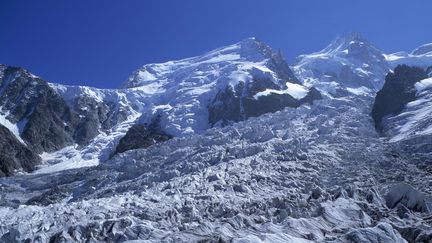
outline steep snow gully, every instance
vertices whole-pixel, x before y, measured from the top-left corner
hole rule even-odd
[[[254,38],[192,58],[160,64],[149,64],[135,72],[120,91],[48,84],[73,111],[85,118],[85,110],[94,111],[105,103],[104,108],[89,126],[96,126],[99,132],[85,143],[74,145],[75,141],[59,150],[41,152],[42,167],[34,172],[19,171],[15,176],[0,178],[0,242],[314,242],[368,242],[372,243],[409,242],[432,242],[432,138],[430,126],[432,119],[429,107],[432,91],[428,68],[431,60],[430,45],[425,45],[410,53],[384,54],[358,34],[350,34],[338,38],[321,52],[300,56],[290,68],[280,55]],[[8,134],[18,142],[32,148],[16,124],[20,124],[17,113],[9,113],[3,108],[1,121],[4,127],[14,129]],[[130,150],[113,154],[121,138]],[[395,103],[390,92],[398,90],[405,103]],[[380,107],[379,129],[371,113],[374,107]],[[14,79],[2,73],[0,90],[4,89],[6,76],[10,86]],[[248,104],[263,110],[262,114],[249,113]],[[131,127],[141,136],[125,136]],[[265,106],[269,101],[281,108],[276,110]],[[220,119],[212,124],[209,112]],[[404,64],[412,66],[414,59],[417,67],[397,66]],[[413,73],[422,80],[412,80]],[[388,104],[398,104],[396,110]],[[73,97],[81,97],[78,103]],[[144,143],[145,147],[134,147]]]

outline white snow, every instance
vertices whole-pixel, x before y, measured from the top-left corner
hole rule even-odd
[[[432,55],[432,43],[430,43],[422,45],[414,50],[413,50],[411,54],[414,55]]]
[[[409,214],[411,218],[401,221],[396,210],[386,209],[381,191],[387,188],[386,184],[398,179],[383,164],[391,164],[392,170],[403,175],[420,175],[422,180],[409,177],[400,177],[425,188],[429,188],[430,175],[424,174],[415,166],[407,166],[404,160],[394,160],[386,155],[387,147],[377,135],[370,120],[368,107],[369,101],[364,96],[351,99],[326,99],[313,106],[285,110],[251,119],[223,128],[210,129],[203,133],[175,139],[146,149],[130,151],[114,157],[100,166],[76,171],[67,171],[46,175],[34,175],[2,179],[0,194],[3,203],[11,203],[16,206],[0,206],[0,235],[5,239],[16,236],[7,232],[17,232],[17,241],[29,238],[33,241],[37,236],[42,241],[49,241],[50,237],[60,232],[67,241],[103,240],[114,241],[118,239],[157,242],[164,241],[183,242],[216,241],[221,238],[228,241],[297,242],[324,242],[330,239],[336,242],[346,242],[354,236],[363,239],[380,239],[372,242],[403,242],[401,236],[394,228],[428,226],[422,218],[429,218],[428,214],[421,215]],[[33,198],[35,203],[48,201],[49,205],[32,206],[24,203]],[[321,192],[317,198],[311,198],[312,193],[318,187]],[[378,213],[383,213],[382,217],[371,219]]]
[[[418,82],[414,85],[417,91],[417,96],[415,100],[408,103],[402,111],[398,115],[385,118],[385,128],[386,132],[390,138],[390,142],[397,142],[410,139],[415,137],[428,135],[432,134],[432,118],[431,120],[432,112],[432,79],[428,78]]]
[[[348,35],[337,39],[323,50],[312,54],[300,56],[292,69],[303,82],[305,86],[317,88],[325,97],[331,98],[341,90],[345,90],[356,96],[366,96],[372,98],[384,82],[385,76],[395,67],[400,64],[405,64],[425,68],[432,65],[432,52],[430,52],[431,44],[427,44],[420,47],[411,53],[403,52],[399,52],[391,54],[385,54],[380,51],[357,36]],[[386,118],[385,132],[389,138],[389,142],[397,142],[413,138],[432,134],[432,80],[429,78],[416,83],[417,96],[416,100],[407,104],[405,109],[398,115]],[[352,51],[346,52],[347,49]]]
[[[32,173],[34,174],[40,174],[51,173],[66,170],[79,168],[86,167],[95,166],[99,164],[99,159],[84,159],[77,145],[73,146],[66,147],[58,151],[52,153],[48,153],[44,152],[41,156],[42,160],[42,164],[37,167],[39,168]]]
[[[293,71],[296,73],[300,80],[305,80],[304,84],[308,86],[313,86],[325,93],[332,95],[332,90],[335,86],[330,83],[336,82],[338,87],[355,89],[363,86],[375,91],[379,90],[383,84],[385,76],[390,70],[388,62],[382,52],[365,40],[359,35],[354,33],[335,39],[332,43],[322,50],[318,52],[306,55],[302,55],[298,57],[296,62],[292,67]]]
[[[114,241],[118,240],[186,242],[210,241],[247,242],[346,242],[353,241],[377,243],[406,242],[396,229],[404,228],[430,232],[430,212],[406,213],[406,219],[401,219],[404,208],[396,209],[386,207],[385,202],[404,202],[409,207],[430,203],[430,183],[432,175],[409,160],[417,155],[409,152],[395,158],[389,155],[394,150],[376,132],[370,116],[374,87],[364,86],[363,79],[347,81],[329,71],[353,72],[355,77],[371,78],[374,84],[380,84],[386,65],[372,71],[377,55],[368,56],[373,60],[361,60],[355,56],[357,46],[366,46],[365,41],[348,41],[353,47],[341,45],[335,56],[328,55],[330,50],[307,64],[317,69],[296,66],[308,85],[315,85],[329,93],[344,89],[341,96],[324,99],[311,106],[289,109],[251,119],[222,128],[200,127],[206,120],[204,107],[213,92],[229,85],[250,81],[251,74],[277,78],[265,65],[265,60],[254,52],[242,50],[252,40],[246,40],[240,51],[236,45],[216,50],[205,56],[160,64],[148,65],[140,78],[129,80],[132,88],[120,90],[102,90],[57,86],[57,90],[71,101],[75,95],[87,95],[103,101],[117,101],[120,108],[127,110],[128,119],[95,138],[90,145],[83,148],[72,146],[52,154],[42,154],[46,166],[32,175],[2,179],[0,185],[0,235],[3,240],[22,241],[28,238],[45,242],[54,234],[67,241]],[[140,116],[161,113],[163,124],[169,131],[183,135],[149,148],[129,151],[108,159],[116,142]],[[418,86],[418,99],[407,106],[400,118],[413,116],[418,131],[425,131],[419,122],[427,120],[431,113],[429,81],[422,82]],[[299,98],[307,91],[303,86],[287,83],[288,89],[281,90]],[[40,175],[64,168],[75,168],[97,162],[104,159],[104,164],[87,169]],[[399,186],[386,190],[396,182],[412,183],[411,187]],[[56,160],[65,161],[62,165],[49,164]],[[41,206],[28,205],[32,199]],[[234,50],[239,56],[231,55]],[[265,95],[274,91],[266,90]]]
[[[146,96],[142,101],[149,105],[139,112],[143,114],[141,121],[148,122],[156,112],[161,116],[161,122],[165,131],[174,136],[187,136],[194,133],[201,133],[209,128],[208,117],[208,106],[218,92],[229,86],[233,87],[242,82],[246,84],[253,81],[253,77],[260,77],[269,79],[276,84],[283,82],[274,71],[269,68],[269,60],[273,52],[270,48],[260,43],[253,38],[249,38],[235,44],[208,52],[200,56],[162,63],[145,65],[134,73],[124,85],[125,90],[142,91]],[[267,93],[287,93],[296,98],[303,98],[306,94],[308,89],[296,84],[289,84],[289,88],[283,91],[275,90],[268,90]]]
[[[18,124],[14,124],[7,118],[9,115],[9,111],[5,113],[2,112],[3,109],[0,106],[0,124],[4,126],[10,130],[14,135],[22,144],[26,145],[26,144],[22,138],[21,139],[19,130],[20,131],[17,125]]]
[[[348,91],[356,95],[370,95],[374,92],[368,88],[363,86],[362,87],[356,88],[347,88]]]
[[[304,98],[307,94],[308,93],[308,89],[304,86],[301,85],[288,82],[286,84],[288,89],[282,90],[266,89],[266,90],[259,92],[253,96],[255,97],[253,98],[257,99],[262,96],[266,96],[272,94],[272,93],[277,94],[288,94],[295,98],[296,99],[300,99]]]
[[[415,84],[415,87],[417,91],[417,93],[420,93],[426,89],[428,89],[432,88],[432,78],[427,78],[429,79],[425,79],[420,81]]]
[[[91,144],[79,149],[77,145],[67,147],[52,153],[44,153],[41,155],[42,163],[37,170],[34,171],[33,174],[43,174],[56,172],[64,170],[95,166],[101,162],[107,160],[113,153],[119,140],[123,137],[138,117],[138,114],[136,114],[125,121],[115,126],[106,132],[102,132],[89,143]]]
[[[417,54],[413,54],[414,52],[410,54],[405,52],[396,52],[398,53],[389,54],[385,55],[386,59],[392,68],[394,68],[398,65],[404,64],[412,66],[427,67],[432,65],[432,52],[425,53],[416,55]]]

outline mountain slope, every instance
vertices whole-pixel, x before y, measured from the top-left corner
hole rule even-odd
[[[384,54],[358,33],[349,33],[349,34],[336,38],[331,44],[324,49],[318,52],[306,55],[302,55],[298,57],[296,62],[292,67],[299,78],[304,80],[306,86],[312,86],[332,96],[344,95],[348,92],[367,92],[379,90],[383,84],[385,75],[390,71],[390,69]]]
[[[201,133],[213,126],[225,126],[245,119],[280,110],[286,107],[297,107],[321,98],[320,93],[314,89],[310,90],[300,84],[280,54],[272,51],[270,47],[252,37],[233,45],[215,50],[196,57],[159,64],[148,64],[134,73],[120,90],[102,90],[86,87],[76,87],[51,84],[54,89],[62,96],[73,109],[79,111],[84,110],[91,114],[94,109],[87,106],[81,109],[73,97],[84,97],[102,105],[113,104],[118,106],[112,113],[121,115],[121,122],[114,122],[110,129],[103,131],[81,149],[71,148],[47,156],[51,165],[40,172],[58,171],[62,168],[73,168],[88,165],[92,166],[106,160],[117,152],[143,147],[153,144],[153,138],[168,138],[174,136],[186,136],[196,133]],[[134,128],[140,127],[140,134],[145,137],[126,136],[126,132],[135,124]],[[87,113],[79,113],[86,118]],[[158,127],[157,131],[150,127]],[[57,163],[63,160],[62,165]]]
[[[24,141],[25,141],[38,153],[45,151],[54,151],[72,143],[73,141],[73,131],[68,129],[68,127],[73,127],[76,118],[61,98],[51,89],[46,82],[24,70],[20,68],[1,66],[0,104],[3,112],[8,114],[7,119],[18,127],[20,135]]]
[[[56,170],[69,168],[68,163],[73,167],[95,165],[92,161],[97,160],[97,164],[102,153],[105,157],[109,157],[110,151],[104,152],[105,146],[111,144],[113,140],[102,137],[96,138],[100,135],[109,132],[114,135],[116,127],[124,122],[128,125],[133,117],[138,117],[136,109],[140,109],[142,105],[137,101],[140,96],[140,92],[135,92],[128,96],[115,90],[101,90],[92,88],[67,86],[51,84],[21,68],[0,65],[0,123],[8,128],[17,139],[35,154],[41,154],[44,166],[62,161],[63,165],[58,165]],[[35,167],[41,161],[38,159],[31,163]],[[117,135],[117,138],[127,132],[123,132]],[[128,98],[133,101],[133,105],[129,102]],[[18,161],[15,166],[20,166]]]
[[[140,143],[151,145],[156,137],[164,140],[173,136],[186,136],[196,133],[201,133],[214,126],[224,126],[266,113],[279,111],[287,107],[295,108],[321,98],[321,94],[316,89],[304,87],[294,75],[280,53],[273,52],[270,47],[254,38],[248,38],[236,44],[215,50],[196,57],[159,64],[149,64],[134,73],[121,89],[101,89],[79,86],[71,86],[49,83],[21,68],[1,66],[0,73],[2,82],[0,87],[1,93],[0,104],[4,113],[8,114],[6,121],[14,127],[18,127],[17,138],[22,138],[33,151],[42,155],[43,162],[38,174],[86,166],[93,166],[108,159],[117,152],[143,147]],[[128,130],[135,125],[142,128],[141,135],[146,137],[125,136]],[[156,132],[151,126],[158,127]]]
[[[416,94],[415,83],[427,78],[428,77],[426,71],[417,67],[410,67],[406,65],[400,65],[395,68],[394,72],[387,74],[386,81],[382,89],[377,93],[372,111],[372,116],[375,122],[375,126],[382,131],[382,126],[381,122],[384,117],[397,114],[403,110],[407,103],[415,100]]]
[[[2,179],[5,185],[0,192],[5,207],[0,209],[0,220],[5,223],[0,232],[4,239],[22,240],[27,239],[81,241],[112,241],[135,240],[189,242],[206,241],[256,240],[304,242],[344,242],[354,239],[378,239],[369,242],[405,242],[404,238],[425,239],[430,236],[431,227],[425,199],[424,195],[431,195],[429,184],[430,174],[416,167],[413,160],[403,154],[396,155],[391,146],[382,142],[370,121],[369,108],[372,99],[353,95],[351,99],[328,99],[320,101],[312,107],[304,106],[297,109],[288,109],[254,118],[223,128],[214,128],[202,133],[183,138],[178,137],[157,145],[120,154],[96,167],[48,175]],[[30,232],[27,225],[45,225]],[[399,198],[406,197],[412,204]],[[402,190],[407,194],[395,193]],[[415,173],[418,177],[410,178]]]
[[[9,129],[4,126],[0,124],[0,177],[11,176],[17,173],[18,171],[23,172],[30,172],[34,170],[36,166],[41,160],[38,155],[28,148],[20,141],[16,137]]]
[[[428,135],[432,84],[425,68],[400,66],[390,72],[390,64],[383,54],[358,35],[351,34],[335,41],[325,51],[300,57],[300,63],[293,67],[299,79],[295,78],[281,56],[259,41],[251,39],[192,58],[160,64],[150,64],[137,71],[121,90],[109,90],[48,84],[49,92],[60,98],[73,115],[86,122],[81,133],[84,141],[93,136],[89,142],[42,155],[46,167],[32,174],[0,179],[0,241],[73,242],[115,242],[132,241],[165,242],[353,242],[387,243],[426,242],[432,241],[432,197],[431,180],[432,136]],[[0,121],[11,139],[20,144],[20,128],[7,109],[0,113]],[[395,134],[404,136],[402,140],[393,141],[391,120],[397,123]],[[373,118],[382,126],[385,137],[376,130]],[[94,128],[99,129],[97,134],[85,132]],[[376,98],[375,93],[384,84]]]
[[[419,47],[418,47],[410,53],[404,52],[404,51],[386,55],[386,59],[389,63],[392,68],[396,67],[397,65],[401,65],[403,64],[411,66],[416,66],[421,68],[425,68],[425,69],[431,66],[432,66],[432,53],[431,48],[432,44],[430,42],[429,44],[425,44]]]
[[[394,74],[390,74],[396,79],[406,81],[398,85],[403,89],[398,92],[384,89],[379,92],[375,101],[376,105],[391,108],[391,112],[387,112],[381,116],[382,122],[380,126],[383,132],[392,142],[396,142],[413,139],[417,139],[419,147],[428,140],[425,137],[432,135],[432,110],[430,107],[432,100],[432,83],[425,70],[417,67],[399,66],[395,70]],[[399,103],[399,105],[394,104],[388,100],[380,99],[383,96],[387,96]],[[404,69],[406,70],[403,74],[398,70]]]
[[[302,86],[290,69],[280,53],[276,53],[268,46],[254,38],[248,38],[236,44],[211,51],[201,56],[158,64],[152,64],[146,65],[134,73],[124,85],[124,87],[143,91],[152,95],[148,106],[143,112],[141,122],[148,123],[154,118],[148,114],[160,116],[161,126],[165,132],[174,136],[182,136],[194,133],[200,133],[213,126],[225,125],[247,119],[249,117],[279,110],[285,107],[297,107],[307,101],[303,100],[308,94],[308,89]],[[274,106],[264,106],[264,99],[272,99]],[[306,100],[310,102],[318,97],[312,93]],[[253,108],[257,106],[262,106],[257,110]]]

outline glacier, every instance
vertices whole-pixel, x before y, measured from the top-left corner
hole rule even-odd
[[[359,34],[352,33],[338,38],[322,51],[300,57],[287,69],[279,63],[282,59],[267,46],[253,38],[191,58],[159,64],[148,64],[139,69],[127,80],[122,89],[110,90],[49,84],[72,107],[74,96],[86,97],[99,103],[119,104],[113,111],[123,114],[114,125],[104,129],[85,146],[72,145],[60,150],[41,154],[44,161],[38,171],[0,179],[0,242],[85,242],[312,242],[427,242],[432,240],[431,137],[429,132],[431,89],[429,78],[415,83],[415,100],[407,104],[400,113],[385,118],[386,134],[380,134],[375,128],[371,114],[376,92],[382,88],[387,73],[392,72],[396,59],[380,51]],[[255,83],[257,77],[269,80],[271,85],[243,94],[252,99],[285,93],[296,99],[303,99],[313,87],[323,94],[322,99],[239,120],[223,127],[208,123],[207,107],[218,92],[223,92],[227,87],[236,88],[241,83]],[[145,148],[112,154],[116,144],[133,124],[147,122],[160,113],[163,127],[175,137]],[[427,45],[408,55],[428,55]],[[398,58],[399,64],[411,64],[411,58]],[[80,109],[88,107],[85,102]]]

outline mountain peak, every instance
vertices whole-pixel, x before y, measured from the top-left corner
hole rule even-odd
[[[365,38],[360,33],[356,32],[350,32],[346,34],[341,36],[336,37],[331,43],[330,45],[325,48],[322,52],[337,54],[349,54],[350,51],[355,51],[373,49],[377,49],[371,45],[369,41]]]
[[[350,32],[345,35],[335,38],[327,47],[320,51],[307,55],[302,55],[297,58],[297,62],[294,68],[299,76],[304,80],[319,80],[317,85],[321,85],[323,89],[333,90],[334,89],[331,83],[333,81],[345,87],[358,88],[363,86],[375,90],[379,89],[383,82],[385,75],[389,72],[388,64],[383,53],[375,47],[359,33],[355,32]],[[319,82],[325,80],[325,82]]]
[[[141,91],[148,99],[148,108],[143,113],[142,123],[149,123],[150,115],[156,114],[161,115],[161,121],[167,134],[181,136],[203,131],[212,126],[220,126],[269,112],[274,112],[285,107],[296,107],[306,102],[310,102],[318,96],[313,92],[309,93],[307,88],[303,87],[281,55],[274,51],[269,46],[253,37],[251,37],[231,45],[216,49],[195,57],[155,64],[147,64],[135,72],[123,87]],[[194,114],[194,119],[182,117],[182,114]],[[262,106],[268,99],[271,105]]]
[[[161,63],[146,64],[138,70],[127,80],[123,86],[123,88],[129,88],[141,86],[157,80],[170,80],[178,78],[184,78],[183,75],[189,74],[193,71],[199,70],[204,72],[214,72],[214,65],[216,65],[220,68],[229,64],[235,65],[239,63],[259,63],[271,58],[276,54],[271,47],[254,37],[249,37],[234,44],[215,49],[198,56]]]
[[[339,37],[340,39],[344,39],[348,41],[363,42],[367,42],[367,39],[359,32],[349,32]]]
[[[250,59],[254,60],[262,58],[270,58],[274,53],[274,52],[270,46],[255,37],[250,37],[245,39],[244,39],[236,44],[225,47],[220,48],[223,49],[229,49],[236,53],[240,54],[240,56],[246,59]]]
[[[249,37],[247,38],[246,38],[240,41],[239,43],[248,43],[260,41],[255,37]]]

